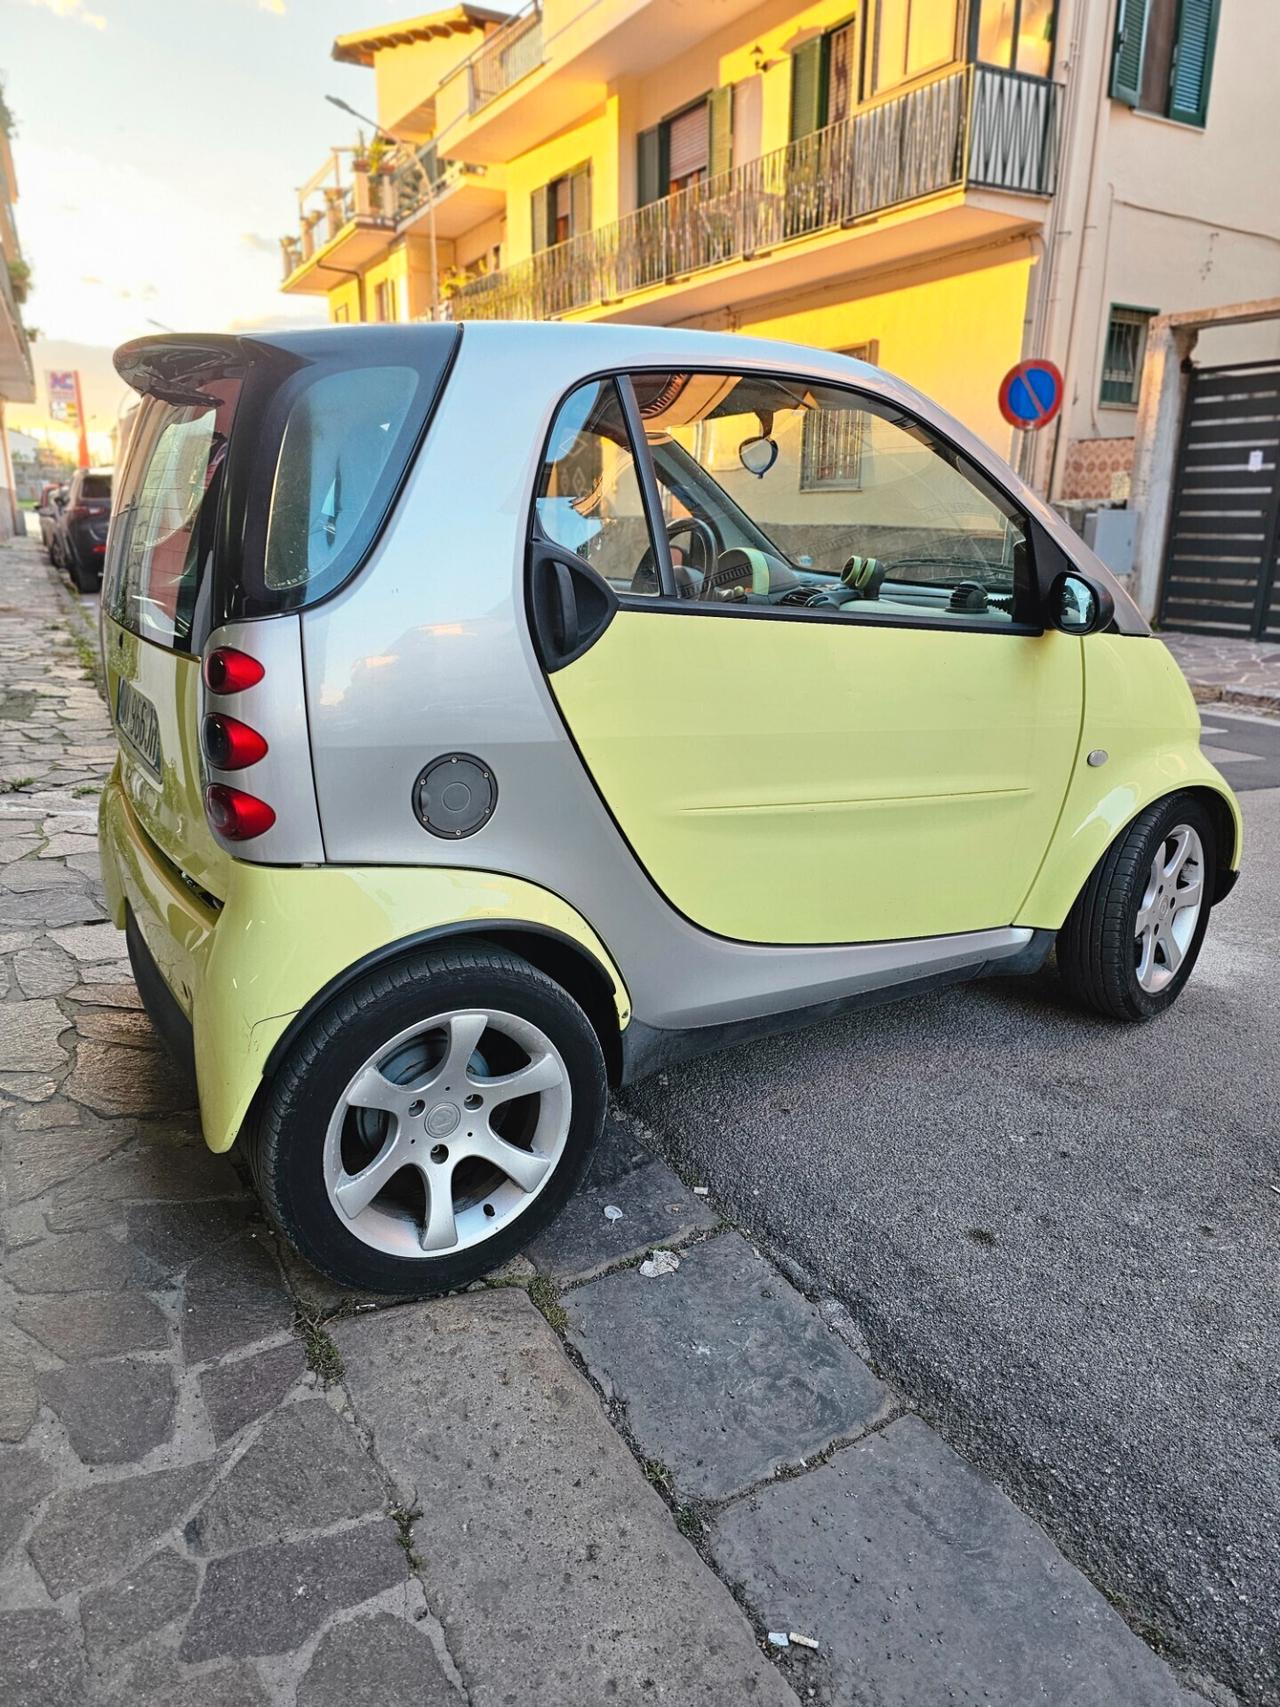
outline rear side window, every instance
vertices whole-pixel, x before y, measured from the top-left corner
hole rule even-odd
[[[421,411],[414,408],[421,385],[418,372],[406,365],[349,369],[314,379],[301,390],[285,421],[271,497],[263,576],[265,594],[290,605],[310,601],[335,588],[364,556],[387,508],[390,492],[404,466],[421,423]]]
[[[110,500],[112,493],[112,479],[110,475],[102,474],[89,474],[84,477],[81,489],[81,497],[86,500]]]
[[[196,608],[211,549],[212,497],[226,450],[239,386],[230,378],[211,388],[208,401],[179,406],[151,400],[136,428],[116,510],[104,598],[110,616],[141,638],[177,651],[190,652]]]

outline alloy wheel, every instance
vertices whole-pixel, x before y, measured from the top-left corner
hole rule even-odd
[[[565,1148],[573,1109],[568,1070],[557,1048],[536,1024],[502,1010],[475,1008],[436,1015],[395,1035],[368,1058],[347,1084],[327,1127],[323,1160],[326,1189],[335,1214],[354,1236],[387,1255],[425,1259],[454,1254],[485,1241],[524,1213],[551,1178]]]
[[[1205,855],[1199,832],[1185,823],[1170,827],[1156,849],[1135,923],[1135,965],[1138,984],[1149,994],[1161,993],[1178,973],[1193,942],[1204,900]]]

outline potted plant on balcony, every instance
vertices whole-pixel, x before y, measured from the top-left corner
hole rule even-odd
[[[15,304],[21,306],[26,302],[31,286],[31,267],[23,258],[14,258],[7,262],[10,287]]]

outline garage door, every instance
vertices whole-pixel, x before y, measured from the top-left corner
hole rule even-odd
[[[1253,639],[1280,640],[1280,364],[1269,363],[1196,370],[1191,378],[1178,465],[1164,575],[1160,621],[1166,629]]]

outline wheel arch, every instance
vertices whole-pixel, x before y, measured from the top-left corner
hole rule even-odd
[[[1238,876],[1242,849],[1242,822],[1238,806],[1227,784],[1196,749],[1189,775],[1174,781],[1163,768],[1113,788],[1100,798],[1081,806],[1079,818],[1071,824],[1070,802],[1052,846],[1014,924],[1058,931],[1099,863],[1140,814],[1164,799],[1190,795],[1209,810],[1219,842],[1219,860],[1212,905],[1226,898]]]
[[[422,950],[464,941],[470,946],[488,944],[518,955],[562,986],[584,1010],[600,1042],[611,1086],[619,1083],[622,1059],[621,1036],[612,981],[605,969],[584,946],[553,927],[517,920],[476,919],[436,926],[383,945],[356,960],[324,984],[291,1019],[263,1062],[261,1081],[264,1086],[299,1036],[320,1012],[367,972],[409,959]]]

